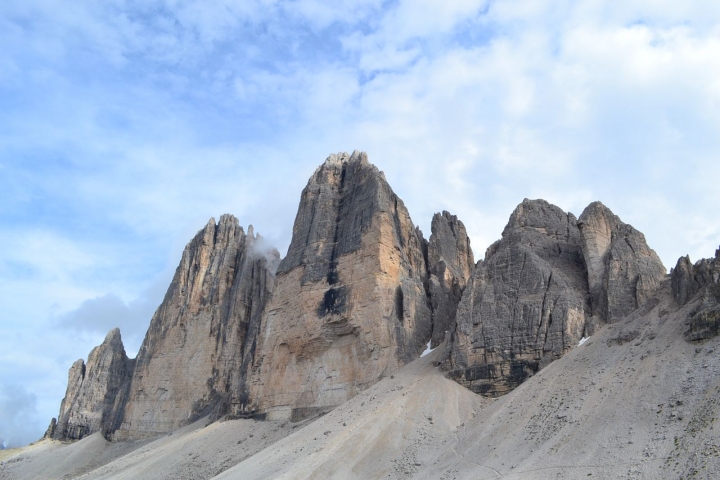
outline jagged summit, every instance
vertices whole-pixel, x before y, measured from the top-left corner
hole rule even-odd
[[[250,353],[253,349],[262,313],[274,283],[274,265],[280,257],[274,249],[268,255],[256,255],[253,250],[259,238],[250,227],[246,235],[235,216],[224,214],[217,223],[212,219],[188,244],[163,302],[154,315],[146,336],[139,351],[121,427],[115,437],[120,439],[146,437],[173,430],[205,415],[222,413],[230,409],[231,400],[244,391]]]
[[[127,395],[128,388],[135,360],[128,359],[123,345],[119,328],[115,328],[108,333],[104,341],[89,354],[87,364],[81,359],[77,360],[70,369],[66,394],[61,404],[57,422],[54,418],[45,436],[62,440],[77,440],[98,431],[107,436],[118,428]]]
[[[599,202],[591,203],[578,218],[545,200],[524,200],[513,210],[499,240],[491,245],[476,264],[464,223],[446,210],[433,216],[430,237],[427,241],[379,169],[370,163],[365,152],[331,154],[312,174],[302,192],[287,254],[284,259],[249,225],[246,232],[232,214],[210,220],[187,245],[164,300],[153,317],[136,360],[126,359],[119,331],[111,331],[101,346],[73,365],[58,421],[49,427],[49,437],[75,440],[99,431],[112,440],[143,438],[174,431],[200,418],[245,418],[300,421],[328,412],[386,378],[417,358],[427,345],[443,348],[434,354],[449,378],[485,396],[503,396],[576,347],[581,339],[619,324],[618,344],[639,338],[641,329],[632,324],[652,312],[658,318],[684,318],[685,340],[701,344],[714,338],[720,329],[720,255],[692,264],[687,256],[679,260],[670,277],[643,235]]]
[[[666,270],[657,254],[647,245],[644,235],[628,224],[624,223],[604,205],[599,202],[593,202],[581,214],[578,225],[582,234],[582,246],[586,261],[593,313],[604,321],[611,322],[621,319],[648,301],[657,289],[666,274]]]
[[[288,252],[278,269],[274,295],[263,319],[263,332],[259,339],[247,410],[274,418],[287,417],[297,419],[337,406],[419,355],[430,338],[431,316],[425,284],[428,269],[425,258],[425,240],[413,223],[403,203],[394,193],[379,170],[368,162],[366,153],[331,155],[312,175],[302,193]]]
[[[431,225],[431,234],[427,248],[428,265],[429,271],[428,287],[432,310],[433,328],[431,347],[435,348],[445,340],[445,336],[454,328],[458,303],[474,268],[474,257],[464,224],[455,216],[446,211],[434,214]]]
[[[545,365],[563,355],[576,345],[585,332],[587,320],[587,275],[580,246],[581,239],[574,216],[543,200],[525,200],[512,213],[500,240],[488,248],[484,260],[478,263],[458,308],[457,320],[444,367],[454,379],[476,392],[493,396],[507,393]]]

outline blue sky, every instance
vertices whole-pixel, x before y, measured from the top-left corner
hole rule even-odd
[[[624,2],[520,0],[509,1],[247,0],[108,0],[101,2],[64,2],[57,0],[8,0],[0,4],[0,245],[0,444],[17,445],[37,439],[60,407],[71,362],[87,355],[112,327],[120,326],[129,353],[134,354],[178,262],[184,244],[213,216],[231,212],[286,252],[300,192],[313,170],[330,152],[364,150],[382,171],[427,236],[432,213],[446,208],[466,223],[477,259],[500,234],[513,208],[524,198],[544,198],[577,215],[591,201],[600,200],[643,233],[669,269],[681,255],[690,254],[692,260],[713,255],[720,242],[720,188],[720,3],[709,1],[628,0]]]

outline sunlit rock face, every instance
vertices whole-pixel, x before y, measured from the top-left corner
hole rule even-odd
[[[66,394],[61,404],[57,423],[53,420],[45,436],[61,440],[78,440],[100,430],[107,438],[119,425],[126,400],[134,363],[126,356],[119,329],[116,328],[109,332],[102,344],[92,350],[86,363],[81,359],[76,361],[69,370]]]
[[[431,336],[431,313],[424,284],[427,278],[426,243],[411,219],[403,203],[394,193],[379,170],[369,162],[365,153],[331,155],[314,173],[302,193],[288,254],[279,265],[274,293],[264,315],[253,367],[252,381],[243,411],[272,418],[300,419],[337,406],[420,355]]]
[[[246,234],[236,218],[230,215],[223,215],[217,225],[212,218],[187,246],[163,302],[156,312],[138,354],[121,427],[115,434],[116,439],[141,438],[171,431],[206,415],[218,416],[228,411],[232,401],[244,389],[245,377],[265,303],[271,294],[279,254],[273,249],[268,249],[259,235],[255,235],[251,226]]]
[[[524,200],[513,212],[500,240],[488,248],[484,260],[478,262],[462,297],[457,314],[457,323],[443,366],[452,378],[476,392],[491,396],[501,395],[508,392],[548,363],[564,354],[576,345],[585,331],[589,311],[587,274],[581,248],[581,238],[575,217],[542,200]]]

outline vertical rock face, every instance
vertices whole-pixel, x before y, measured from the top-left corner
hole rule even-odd
[[[561,356],[575,346],[582,337],[586,327],[588,286],[587,274],[581,249],[581,237],[574,216],[542,200],[524,200],[515,210],[499,241],[489,247],[483,261],[478,262],[458,308],[456,326],[443,365],[450,377],[474,391],[489,396],[497,396],[508,392],[546,364]]]
[[[467,283],[474,269],[474,259],[473,254],[464,224],[448,212],[444,211],[433,216],[431,227],[432,231],[428,246],[429,277],[428,282],[431,301],[433,320],[432,348],[437,347],[445,338],[445,333],[454,329],[457,307]]]
[[[700,292],[704,291],[713,295],[716,293],[720,296],[720,264],[720,247],[715,254],[715,258],[707,259],[701,259],[693,265],[690,260],[689,256],[679,258],[675,268],[671,271],[671,283],[673,296],[680,305],[684,305]]]
[[[674,299],[682,306],[700,296],[700,302],[689,314],[689,329],[685,333],[685,338],[689,341],[701,341],[717,336],[720,331],[720,248],[715,252],[715,258],[709,259],[701,259],[693,265],[690,260],[689,256],[681,257],[671,273],[671,286]]]
[[[368,162],[366,154],[355,152],[351,156],[344,153],[330,156],[314,173],[303,191],[288,253],[279,266],[274,294],[264,316],[253,368],[252,383],[243,410],[278,418],[300,419],[340,404],[419,355],[431,335],[431,314],[424,287],[427,271],[422,235],[413,224],[403,203],[392,191],[381,172]]]
[[[108,333],[103,343],[92,350],[88,357],[87,365],[82,359],[76,361],[70,369],[66,394],[61,404],[59,416],[56,425],[53,419],[46,435],[59,440],[76,440],[101,430],[106,437],[116,428],[123,408],[130,382],[134,361],[127,358],[122,342],[119,329],[116,328]]]
[[[587,267],[593,314],[607,322],[614,322],[626,316],[650,299],[666,274],[666,270],[656,253],[648,247],[643,234],[622,221],[600,202],[594,202],[587,207],[580,216],[578,223],[582,237],[582,247]]]
[[[147,437],[170,431],[206,415],[228,410],[230,402],[244,389],[244,360],[253,348],[263,309],[272,289],[279,253],[264,247],[262,239],[254,234],[250,226],[246,235],[236,218],[230,215],[222,215],[218,224],[212,218],[187,246],[163,302],[154,315],[139,352],[121,428],[114,437],[119,439]]]

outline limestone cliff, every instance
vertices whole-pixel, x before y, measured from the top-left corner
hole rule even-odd
[[[474,259],[473,254],[464,224],[448,212],[444,211],[433,216],[431,227],[431,234],[428,245],[428,261],[429,269],[428,290],[430,295],[433,320],[432,349],[444,341],[446,333],[454,329],[457,308],[466,285],[474,269]]]
[[[226,411],[231,401],[244,387],[244,360],[254,347],[256,331],[267,299],[271,294],[279,253],[265,247],[260,236],[255,236],[251,226],[246,234],[236,218],[230,215],[222,215],[217,225],[213,218],[186,247],[165,298],[153,317],[137,358],[121,429],[114,436],[119,439],[148,437],[173,430],[205,415]]]
[[[578,222],[582,240],[581,244],[587,267],[592,310],[599,319],[606,322],[614,322],[624,317],[648,301],[655,292],[666,274],[666,270],[656,253],[648,247],[644,235],[630,225],[624,223],[605,206],[599,202],[593,202],[582,213]]]
[[[581,238],[575,217],[542,200],[524,200],[513,212],[500,240],[489,247],[483,260],[477,263],[474,273],[464,292],[457,313],[457,323],[443,366],[452,378],[476,392],[491,396],[502,395],[515,387],[546,364],[561,356],[576,345],[585,331],[589,307],[587,303],[587,273],[581,249]]]
[[[134,363],[126,356],[119,329],[116,328],[108,333],[103,343],[92,350],[86,363],[81,359],[76,361],[69,370],[68,383],[65,397],[62,401],[57,423],[54,418],[45,436],[63,440],[77,440],[96,432],[100,431],[107,437],[118,426],[126,398]]]
[[[278,269],[274,294],[264,316],[253,368],[250,391],[242,410],[275,418],[299,419],[337,406],[419,355],[431,336],[431,314],[424,286],[427,274],[423,237],[414,225],[403,203],[393,192],[380,171],[368,161],[365,153],[331,155],[315,172],[302,193],[289,250]]]
[[[674,299],[681,307],[696,299],[697,304],[689,313],[689,328],[685,333],[685,338],[690,341],[699,341],[709,339],[720,334],[720,247],[716,252],[714,258],[700,260],[694,264],[691,263],[689,256],[681,257],[671,273],[671,286]]]

